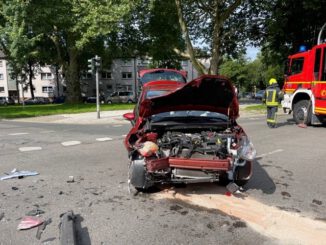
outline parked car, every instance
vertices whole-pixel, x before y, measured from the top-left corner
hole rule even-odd
[[[85,97],[84,96],[83,101],[85,104],[90,103],[96,103],[96,96],[88,96],[90,97]],[[100,99],[100,103],[103,104],[105,103],[105,98],[104,96],[100,96],[99,99]]]
[[[112,94],[108,96],[106,101],[107,101],[108,104],[117,103],[134,103],[136,102],[136,98],[134,92],[132,91],[116,91],[118,92],[113,92]]]
[[[252,174],[252,165],[256,152],[251,142],[242,128],[236,121],[239,115],[239,104],[231,83],[228,79],[218,76],[204,75],[188,83],[169,81],[155,81],[144,84],[139,100],[133,112],[124,114],[124,118],[130,121],[133,126],[124,141],[130,159],[129,172],[129,181],[138,191],[144,191],[155,185],[166,183],[182,183],[219,182],[226,184],[230,182],[234,185],[244,185],[250,178]]]
[[[15,103],[15,102],[12,98],[8,97],[0,97],[0,105],[6,105],[4,106],[10,105],[14,105]]]
[[[265,90],[260,90],[254,94],[254,99],[258,100],[262,100],[263,96],[264,96]]]
[[[65,102],[65,96],[58,96],[60,97],[56,97],[54,98],[52,103],[56,104],[60,104]]]
[[[34,97],[34,99],[31,98],[24,100],[24,104],[27,105],[43,104],[47,104],[51,103],[50,99],[46,97]]]

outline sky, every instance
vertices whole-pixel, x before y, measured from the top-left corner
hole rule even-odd
[[[252,60],[254,60],[256,57],[259,51],[260,51],[259,48],[254,47],[252,46],[248,46],[246,52],[246,57]]]

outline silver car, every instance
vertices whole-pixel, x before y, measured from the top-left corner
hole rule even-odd
[[[133,91],[116,91],[118,92],[113,92],[109,97],[108,95],[107,102],[108,104],[117,103],[135,103],[136,99],[135,100],[135,95]]]

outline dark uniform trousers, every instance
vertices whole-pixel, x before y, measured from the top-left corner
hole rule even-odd
[[[280,90],[277,84],[273,84],[266,89],[264,98],[265,97],[267,109],[267,125],[272,128],[276,127],[276,121],[278,106],[279,94]]]

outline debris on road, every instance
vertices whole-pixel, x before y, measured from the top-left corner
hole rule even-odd
[[[4,217],[4,212],[1,212],[0,215],[0,222]]]
[[[226,186],[226,189],[231,193],[236,193],[240,188],[236,183],[232,182],[230,183]]]
[[[44,222],[40,219],[35,217],[27,216],[23,218],[19,224],[17,228],[19,230],[24,230],[36,227],[42,224]]]
[[[67,182],[68,183],[74,183],[74,176],[69,176]]]
[[[60,244],[63,245],[72,245],[77,244],[76,235],[75,220],[76,218],[72,211],[68,211],[61,216],[61,222],[59,226],[60,228]]]
[[[27,176],[34,176],[39,174],[38,172],[34,171],[24,171],[26,170],[17,171],[15,168],[11,173],[4,176],[2,176],[1,175],[0,180],[5,180],[15,178],[21,178]]]
[[[13,186],[12,189],[13,190],[18,190],[19,188]]]
[[[49,225],[52,221],[52,220],[50,217],[49,219],[45,221],[39,226],[36,234],[36,237],[39,241],[41,237],[41,236],[47,225]]]
[[[42,214],[46,213],[45,212],[39,209],[35,209],[33,210],[32,210],[26,213],[27,216],[36,216]]]

